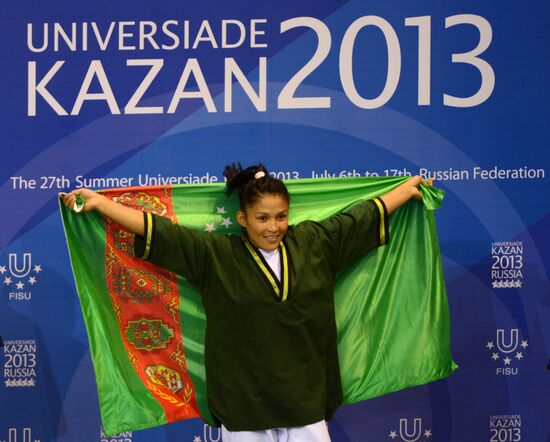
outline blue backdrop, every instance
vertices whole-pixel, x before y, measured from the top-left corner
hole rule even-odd
[[[59,441],[159,442],[166,441],[212,442],[220,439],[218,431],[195,420],[113,437],[103,436],[88,345],[57,208],[57,192],[83,186],[96,188],[156,184],[170,178],[182,182],[221,182],[224,164],[237,160],[245,164],[263,161],[279,178],[418,174],[433,178],[448,194],[437,218],[452,319],[453,355],[461,368],[449,379],[340,409],[329,426],[333,441],[550,441],[549,333],[550,309],[548,270],[550,263],[549,109],[549,2],[399,1],[240,2],[93,2],[63,1],[6,4],[0,17],[0,52],[2,160],[0,164],[0,197],[5,211],[0,230],[0,367],[0,442]]]

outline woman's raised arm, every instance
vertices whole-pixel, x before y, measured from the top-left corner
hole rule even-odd
[[[127,230],[140,236],[144,236],[144,227],[143,212],[138,210],[127,207],[115,202],[96,192],[88,189],[77,189],[67,194],[60,194],[60,197],[66,207],[72,209],[77,201],[77,195],[84,200],[84,206],[82,212],[84,212],[96,210],[119,224]]]

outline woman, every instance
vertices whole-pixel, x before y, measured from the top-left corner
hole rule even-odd
[[[388,242],[387,216],[411,198],[421,198],[418,186],[427,182],[416,176],[381,197],[359,203],[347,211],[320,222],[306,221],[293,226],[288,226],[289,194],[282,181],[270,177],[266,169],[260,165],[243,170],[236,166],[226,167],[228,193],[238,189],[240,205],[236,218],[243,229],[243,235],[216,235],[194,231],[174,224],[168,219],[122,206],[95,192],[85,189],[75,190],[64,197],[64,204],[72,208],[79,196],[85,200],[84,211],[97,210],[137,235],[134,250],[136,255],[183,276],[201,292],[207,317],[205,359],[209,409],[221,424],[224,442],[239,441],[330,441],[325,423],[342,402],[336,342],[333,290],[336,274],[344,267],[372,249]]]

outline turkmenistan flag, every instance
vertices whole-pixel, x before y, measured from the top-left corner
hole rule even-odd
[[[180,276],[133,257],[132,253],[134,236],[97,212],[77,214],[62,207],[63,220],[78,292],[87,329],[96,377],[103,425],[107,434],[140,429],[198,416],[210,423],[214,422],[207,407],[204,359],[204,335],[206,320],[200,294]],[[411,201],[394,213],[389,220],[390,244],[375,250],[340,273],[336,286],[335,299],[340,367],[345,403],[352,403],[449,376],[456,368],[450,354],[450,322],[433,211],[440,206],[444,192],[431,188],[422,188],[423,202]],[[168,217],[174,222],[199,230],[225,234],[240,232],[236,219],[237,202],[235,197],[227,198],[223,184],[171,187],[143,187],[102,191],[104,195],[123,204]],[[360,179],[315,179],[287,181],[291,197],[290,223],[297,223],[306,219],[321,220],[362,200],[381,195],[402,183],[405,178],[364,178]]]

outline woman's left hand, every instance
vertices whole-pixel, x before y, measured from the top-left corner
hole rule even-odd
[[[423,199],[419,186],[422,185],[431,187],[433,184],[433,179],[426,180],[419,176],[413,176],[403,183],[394,189],[380,197],[386,206],[388,213],[390,214],[412,198],[419,200]]]
[[[427,187],[433,187],[433,178],[426,180],[419,176],[413,176],[406,182],[410,187],[411,197],[418,200],[422,200],[422,194],[419,188],[421,184]]]

